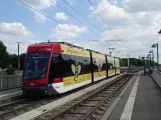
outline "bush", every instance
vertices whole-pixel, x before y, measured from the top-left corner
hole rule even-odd
[[[15,72],[14,68],[12,67],[7,67],[6,73],[9,75],[13,75]]]

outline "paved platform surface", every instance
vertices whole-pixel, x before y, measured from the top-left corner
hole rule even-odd
[[[14,88],[16,89],[12,89],[0,91],[0,99],[6,97],[13,95],[19,94],[22,93],[21,88]]]
[[[147,75],[145,76],[141,74],[142,75],[136,75],[134,80],[131,83],[122,97],[118,103],[110,116],[108,120],[161,120],[161,89],[151,77]]]

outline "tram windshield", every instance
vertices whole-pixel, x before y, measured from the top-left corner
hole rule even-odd
[[[24,81],[30,80],[34,80],[43,79],[46,77],[47,71],[49,60],[50,52],[31,52],[33,53],[28,53],[26,59],[26,63],[24,67]]]

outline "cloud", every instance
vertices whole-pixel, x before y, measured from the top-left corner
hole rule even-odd
[[[76,4],[76,0],[65,0],[71,5],[72,5]]]
[[[154,11],[161,11],[161,6],[160,8],[161,2],[161,0],[123,0],[122,3],[125,10],[125,11],[130,12],[142,12],[145,11],[143,12]]]
[[[23,2],[28,5],[29,5],[38,10],[42,12],[43,10],[52,7],[50,6],[55,6],[57,4],[57,0],[51,0],[55,3],[53,3],[49,0],[20,0]],[[38,21],[42,21],[46,20],[46,17],[35,11],[31,9],[30,9],[35,15],[35,19]]]
[[[28,30],[27,29],[22,23],[18,23],[14,22],[16,23],[0,23],[0,35],[2,40],[6,40],[4,39],[9,40],[18,39],[24,37],[31,37],[32,35],[32,33]]]
[[[142,55],[147,55],[150,49],[152,44],[157,43],[161,44],[161,36],[159,36],[157,32],[159,31],[160,27],[157,25],[152,25],[148,27],[147,26],[131,27],[131,26],[119,28],[113,29],[114,32],[118,34],[117,35],[120,39],[121,37],[122,42],[117,42],[112,45],[108,45],[111,47],[113,47],[115,48],[115,52],[114,55],[117,56],[122,57],[122,56],[121,52],[127,55],[128,54],[132,55],[129,57],[139,57],[140,53]],[[110,38],[116,39],[111,31],[105,31],[102,35],[103,38],[106,39],[108,38],[106,37],[112,37]]]
[[[75,26],[77,25],[67,24],[58,24],[52,31],[51,35],[51,39],[54,39],[54,41],[70,41],[78,37],[80,34],[88,31],[86,27],[82,26],[84,27]]]
[[[56,18],[56,19],[60,20],[59,19],[63,20],[67,20],[68,18],[69,17],[64,14],[66,13],[60,12],[58,14],[57,12],[55,16]]]
[[[120,38],[122,39],[122,43],[120,42],[110,42],[108,43],[102,40],[100,40],[101,43],[96,46],[93,43],[92,47],[95,48],[101,52],[103,52],[103,45],[107,45],[106,50],[108,47],[112,47],[116,48],[114,52],[113,51],[113,55],[117,56],[122,57],[122,54],[126,55],[128,54],[132,55],[129,57],[137,57],[138,59],[139,55],[142,55],[147,56],[152,44],[157,43],[161,46],[161,36],[157,34],[159,33],[158,32],[161,28],[160,29],[161,21],[161,6],[160,8],[161,1],[157,0],[122,0],[122,4],[119,0],[111,0],[110,2],[107,0],[98,0],[96,4],[92,3],[95,5],[96,10],[92,9],[91,5],[88,9],[92,11],[90,15],[94,18],[97,18],[97,20],[102,22],[105,25],[106,31],[103,32],[101,36],[106,40],[110,38],[112,39],[116,39]],[[98,15],[97,12],[101,15],[108,25],[108,30],[107,27]],[[111,29],[113,29],[113,30],[118,37],[118,38],[114,35]],[[126,57],[128,56],[123,56]]]
[[[48,20],[47,19],[44,15],[37,12],[33,11],[34,12],[36,21],[41,22],[46,21],[44,20]],[[45,13],[44,12],[44,14],[45,14]]]
[[[18,47],[16,43],[14,44],[10,44],[6,43],[5,46],[7,47],[7,51],[11,54],[17,54]],[[26,53],[27,47],[27,46],[23,44],[19,44],[20,53]]]
[[[91,5],[90,7],[90,11],[91,9],[93,13],[89,16],[92,16],[93,14],[93,18],[95,16],[101,21],[100,17],[97,14],[97,12],[101,15],[103,19],[107,22],[108,26],[116,26],[120,25],[120,26],[124,25],[128,26],[126,25],[133,25],[131,24],[140,25],[148,25],[152,23],[155,19],[155,16],[160,13],[157,13],[152,11],[146,12],[142,11],[135,13],[130,13],[125,10],[125,8],[118,7],[117,5],[109,3],[107,0],[100,0],[97,5],[96,8],[96,10],[93,10],[91,8]],[[105,13],[107,14],[104,14]]]
[[[21,0],[27,4],[32,6],[38,9],[42,9],[47,8],[51,6],[51,4],[50,0]]]
[[[21,23],[17,23],[15,22],[13,23],[0,23],[0,36],[1,36],[0,40],[2,40],[2,41],[7,47],[7,51],[10,53],[17,53],[17,44],[16,46],[15,42],[19,42],[23,43],[20,45],[24,47],[21,47],[20,52],[21,53],[25,51],[26,51],[26,46],[31,42],[33,38],[33,34]]]

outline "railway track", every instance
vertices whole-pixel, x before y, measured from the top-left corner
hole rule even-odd
[[[41,106],[49,103],[55,100],[61,98],[59,97],[51,97],[49,98],[33,99],[23,99],[19,101],[6,105],[0,107],[0,120],[7,120],[16,116],[24,113],[33,109],[37,108]]]
[[[53,96],[45,98],[37,99],[28,99],[26,98],[16,101],[15,102],[4,105],[1,105],[0,108],[0,120],[7,120],[14,117],[29,111],[42,106],[43,105],[45,105],[56,100],[71,94],[85,88],[89,86],[89,85],[85,86],[84,86],[73,91],[71,91],[65,94]],[[93,83],[96,84],[98,83]]]
[[[59,118],[63,114],[66,115],[67,113],[69,117],[70,113],[72,115],[74,114],[80,116],[80,115],[82,116],[84,114],[80,114],[72,113],[73,112],[69,109],[71,108],[72,110],[75,105],[75,107],[82,106],[86,106],[90,109],[98,103],[100,103],[100,99],[104,99],[103,97],[109,93],[111,92],[107,90],[105,90],[102,94],[100,90],[103,88],[105,89],[109,86],[108,90],[109,89],[114,90],[115,87],[117,87],[115,84],[116,81],[118,81],[117,83],[119,84],[119,79],[121,83],[122,83],[120,79],[122,79],[126,77],[126,75],[116,78],[114,81],[109,82],[108,85],[101,86],[101,87],[92,91],[87,93],[80,98],[78,98],[74,100],[70,103],[68,103],[54,110],[58,112],[55,112],[53,117],[53,111],[49,112],[46,113],[48,114],[43,114],[43,115],[35,119],[45,120]],[[39,99],[34,100],[26,99],[21,100],[7,105],[1,106],[0,107],[0,120],[7,120],[24,113],[47,104],[53,101],[68,95],[69,94],[73,93],[80,90],[84,88],[81,88],[74,91],[70,92],[66,94],[51,97]],[[96,93],[98,94],[97,99],[93,99],[92,96],[94,97]],[[111,98],[113,98],[112,95]],[[80,108],[83,109],[83,108],[84,107]],[[92,100],[92,104],[91,102]]]
[[[0,120],[7,120],[14,117],[29,111],[47,104],[54,101],[55,100],[59,99],[63,97],[78,91],[87,87],[91,85],[86,85],[88,86],[84,86],[73,91],[71,91],[65,94],[49,97],[40,99],[41,100],[37,99],[32,99],[34,100],[29,99],[25,99],[25,98],[5,105],[1,105],[0,108]],[[101,81],[98,81],[97,83],[93,83],[93,85],[96,84]]]
[[[77,120],[93,120],[100,119],[101,117],[104,113],[109,107],[114,100],[119,94],[126,85],[133,75],[134,74],[127,74],[125,75],[120,77],[106,85],[102,86],[99,88],[84,95],[57,108],[51,111],[47,112],[36,118],[36,120],[70,120],[72,119]]]
[[[142,70],[121,70],[121,73],[126,73],[124,72],[131,73],[135,73],[140,71]]]

